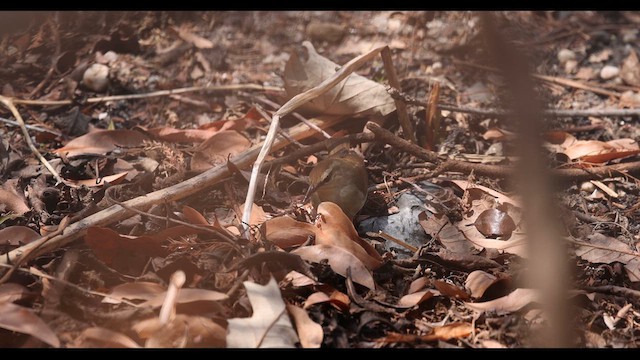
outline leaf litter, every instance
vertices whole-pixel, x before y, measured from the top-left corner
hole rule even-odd
[[[432,79],[445,84],[433,101],[475,107],[492,106],[498,78],[450,61],[457,47],[470,49],[479,28],[474,13],[444,12],[433,16],[423,12],[317,12],[311,26],[298,16],[265,12],[206,14],[206,27],[198,16],[168,14],[171,26],[162,28],[154,13],[124,14],[104,39],[81,35],[96,32],[80,22],[59,24],[64,36],[48,40],[47,25],[25,28],[7,36],[9,46],[1,51],[5,66],[3,95],[15,97],[18,108],[47,133],[37,133],[38,145],[65,181],[57,184],[23,144],[19,130],[7,125],[0,153],[0,250],[4,253],[40,240],[46,249],[0,285],[0,303],[5,309],[2,346],[34,346],[36,339],[51,347],[486,347],[519,347],[531,345],[523,330],[541,321],[537,291],[516,286],[527,263],[527,224],[522,223],[522,208],[510,185],[489,176],[464,177],[452,172],[431,179],[450,194],[448,199],[431,194],[421,199],[422,210],[410,214],[426,241],[401,255],[398,248],[385,250],[385,236],[369,237],[357,232],[353,222],[332,205],[320,206],[316,214],[303,204],[308,195],[307,175],[329,147],[286,160],[287,156],[319,141],[305,135],[272,152],[260,179],[260,194],[253,204],[248,233],[240,230],[249,165],[229,160],[243,156],[260,143],[269,125],[266,112],[257,108],[261,98],[279,104],[322,83],[366,47],[390,45],[395,68],[400,71],[403,94],[427,99]],[[637,185],[628,172],[615,170],[603,178],[586,181],[608,196],[589,196],[578,186],[563,187],[562,205],[578,219],[563,215],[573,248],[568,260],[576,263],[576,287],[591,288],[590,306],[580,304],[579,346],[601,347],[619,343],[637,346],[621,329],[635,326],[632,289],[639,278],[637,266]],[[588,62],[557,68],[554,48],[536,44],[545,52],[545,75],[571,78],[625,93],[609,100],[556,83],[548,87],[556,109],[634,107],[637,52],[620,50],[622,31],[601,45],[578,49]],[[622,120],[595,115],[582,119],[555,119],[545,136],[548,161],[559,170],[632,164],[639,154],[636,129]],[[431,103],[429,118],[438,118],[439,127],[426,129],[430,147],[445,156],[507,167],[514,158],[508,151],[517,136],[502,118],[443,109]],[[387,89],[387,75],[378,57],[300,109],[303,116],[334,114],[349,119],[323,131],[333,134],[361,132],[364,116],[377,120],[396,112],[396,103]],[[429,166],[389,145],[362,144],[372,190],[356,221],[389,213],[411,178]],[[185,197],[172,194],[142,209],[136,200],[211,171],[226,174],[214,184]],[[73,221],[89,222],[80,240],[54,252],[43,235],[55,230],[63,217],[76,215]],[[117,97],[104,103],[82,80],[84,71],[95,61],[109,69],[106,93]],[[176,293],[167,318],[157,316],[165,307],[171,275],[180,269],[186,273],[184,286]],[[551,24],[542,19],[533,23],[527,14],[513,13],[510,19],[550,37]],[[110,206],[130,206],[129,219],[90,221]],[[75,100],[32,112],[24,99]],[[244,86],[247,80],[260,82],[239,90],[192,92],[187,87]],[[608,81],[597,77],[603,64],[619,67],[618,79]],[[285,138],[300,120],[284,117],[279,137]],[[605,15],[571,13],[573,21],[603,21]],[[296,27],[308,30],[313,42],[303,42],[290,30]],[[65,263],[63,254],[80,246],[79,260]],[[409,106],[410,118],[425,119],[422,108]],[[62,290],[65,308],[52,302],[54,295]],[[55,54],[58,71],[44,76]],[[237,28],[250,23],[257,28],[250,34]],[[627,294],[624,303],[607,291]],[[430,59],[417,68],[415,59]],[[351,27],[321,25],[337,22]]]

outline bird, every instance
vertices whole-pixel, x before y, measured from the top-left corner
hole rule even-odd
[[[348,217],[352,220],[364,205],[367,198],[368,178],[363,156],[351,149],[347,146],[338,146],[331,150],[328,157],[318,163],[311,171],[309,175],[309,180],[310,186],[309,191],[314,208],[317,209],[319,204],[323,202],[332,202],[338,205]]]

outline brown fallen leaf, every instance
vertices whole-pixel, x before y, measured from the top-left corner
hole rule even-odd
[[[217,129],[179,129],[168,127],[159,127],[148,129],[147,132],[159,139],[164,141],[176,143],[200,143],[208,139],[215,134],[219,132]]]
[[[193,33],[183,26],[179,27],[173,26],[172,28],[178,35],[182,39],[192,44],[196,47],[200,49],[209,49],[214,47],[214,45],[211,41]]]
[[[247,150],[251,145],[251,141],[235,130],[227,130],[216,133],[203,142],[196,148],[190,163],[191,170],[201,172],[205,171],[214,166],[225,163],[229,157],[233,157]]]
[[[156,317],[138,322],[133,325],[133,329],[141,338],[146,339],[145,348],[191,348],[195,347],[200,348],[225,348],[226,330],[221,326],[206,317],[178,314],[165,325]]]
[[[576,255],[585,260],[595,263],[608,263],[619,262],[623,264],[628,276],[631,281],[635,282],[640,281],[640,253],[634,251],[626,244],[620,241],[615,238],[606,236],[600,233],[596,233],[588,236],[589,243],[600,248],[593,247],[586,245],[580,245],[576,250]]]
[[[441,295],[446,296],[453,297],[460,300],[468,300],[469,296],[466,291],[455,286],[439,280],[435,280],[434,285]]]
[[[424,335],[404,334],[392,332],[388,333],[384,338],[377,339],[376,342],[388,344],[389,343],[413,343],[419,341],[435,341],[439,340],[446,341],[453,339],[468,337],[473,331],[473,326],[470,324],[457,322],[459,323],[453,323],[433,328],[431,333]]]
[[[640,62],[638,58],[637,54],[635,50],[631,49],[629,54],[624,61],[621,69],[620,70],[620,78],[627,84],[631,86],[640,86]]]
[[[0,303],[12,303],[25,298],[34,294],[22,285],[14,283],[5,283],[0,285]]]
[[[399,299],[398,306],[405,307],[412,307],[421,303],[428,300],[434,296],[440,295],[439,291],[432,289],[421,291],[406,295]]]
[[[148,137],[140,132],[131,130],[97,130],[71,140],[66,145],[59,149],[53,150],[54,153],[63,154],[69,157],[88,154],[98,154],[103,155],[115,150],[125,152],[132,148],[140,148],[143,144],[144,140],[149,140]]]
[[[19,246],[27,244],[36,240],[42,236],[40,234],[28,227],[24,226],[10,226],[0,230],[0,246],[2,245]]]
[[[411,283],[407,292],[409,294],[414,293],[421,290],[431,283],[431,280],[427,277],[423,276],[411,282]]]
[[[395,103],[382,84],[377,83],[354,73],[339,83],[324,94],[302,106],[303,110],[322,114],[339,115],[369,115],[386,116],[395,110]],[[336,73],[341,66],[318,54],[310,42],[305,41],[297,52],[292,53],[285,67],[284,76],[286,94],[291,98],[316,86]]]
[[[298,221],[288,216],[281,216],[265,221],[261,226],[261,231],[265,236],[266,240],[270,241],[280,248],[285,249],[292,247],[301,245],[306,242],[309,236],[314,235],[317,229],[316,227],[310,224]]]
[[[109,183],[111,185],[115,185],[120,183],[125,180],[125,179],[129,172],[123,172],[117,174],[106,176],[99,178],[80,180],[64,180],[65,185],[76,188],[84,186],[89,187],[96,187],[105,185],[105,183]]]
[[[71,345],[72,348],[141,348],[141,346],[129,337],[121,333],[101,327],[92,327],[84,330]]]
[[[471,297],[476,298],[482,297],[485,291],[499,279],[496,276],[480,270],[477,270],[470,273],[465,281],[465,287],[471,291]]]
[[[265,286],[246,281],[243,283],[247,291],[247,295],[253,309],[253,315],[248,318],[238,318],[228,319],[228,329],[226,340],[228,348],[295,348],[295,343],[299,341],[296,333],[293,328],[280,293],[277,283],[273,277]]]
[[[323,331],[322,326],[311,320],[309,316],[305,310],[294,305],[288,304],[286,306],[290,316],[293,318],[296,330],[301,344],[303,348],[320,348],[322,344],[324,332]]]
[[[30,335],[55,348],[60,348],[60,341],[56,335],[46,323],[29,309],[9,302],[0,303],[0,328]]]
[[[370,270],[374,270],[381,266],[382,262],[382,258],[371,245],[359,237],[350,219],[344,213],[340,207],[334,203],[330,202],[323,202],[318,205],[318,218],[316,222],[316,243],[320,245],[330,245],[342,248],[356,256]]]
[[[26,204],[25,200],[13,192],[0,188],[0,213],[12,212],[18,215],[21,215],[29,211],[30,211],[30,207]]]
[[[509,238],[512,232],[516,229],[516,225],[512,218],[505,212],[494,208],[488,209],[482,212],[474,222],[476,229],[486,237],[500,237]]]
[[[182,288],[178,293],[175,300],[175,304],[184,304],[198,302],[202,301],[207,302],[216,302],[229,299],[227,295],[223,293],[211,290],[190,288]],[[166,291],[161,292],[163,293],[158,294],[149,300],[141,304],[141,306],[148,306],[154,308],[161,307],[166,296]]]
[[[533,289],[518,288],[508,295],[491,301],[476,303],[464,302],[465,306],[473,310],[481,312],[493,312],[498,315],[502,315],[518,311],[519,310],[533,302],[539,301],[539,292]]]
[[[345,277],[347,276],[347,268],[351,267],[351,273],[353,281],[372,290],[375,289],[375,283],[372,275],[368,269],[356,256],[340,247],[329,245],[314,245],[301,247],[290,252],[298,255],[305,260],[312,262],[319,263],[326,259],[329,265],[334,272]]]
[[[333,306],[339,310],[344,312],[348,311],[350,307],[351,301],[348,295],[337,290],[329,286],[324,286],[322,291],[319,291],[312,294],[306,299],[303,308],[306,309],[313,305],[321,303],[328,302]]]

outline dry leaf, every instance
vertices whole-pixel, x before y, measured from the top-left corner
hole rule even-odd
[[[481,238],[473,237],[469,237],[468,240],[478,246],[482,248],[489,248],[503,251],[512,254],[517,255],[523,258],[528,258],[528,249],[525,235],[513,235],[510,239],[506,241]]]
[[[117,232],[105,227],[89,227],[84,237],[85,241],[92,249],[98,258],[106,264],[110,265],[117,259],[124,261],[133,257],[141,257],[162,256],[166,255],[166,250],[162,245],[160,239],[149,236],[132,237],[118,234]]]
[[[319,291],[312,294],[306,299],[303,308],[306,309],[313,305],[321,303],[328,302],[333,306],[339,310],[344,312],[348,311],[351,303],[349,296],[327,285],[323,286],[322,285],[323,291]]]
[[[477,270],[470,273],[465,281],[465,287],[470,290],[472,298],[479,298],[483,296],[486,290],[498,280],[496,276],[480,270]]]
[[[439,280],[435,280],[434,285],[441,295],[446,296],[453,297],[460,300],[466,300],[470,297],[467,292],[455,286]]]
[[[456,253],[463,253],[468,254],[475,249],[474,245],[470,243],[460,229],[452,224],[445,214],[437,214],[422,212],[418,216],[419,222],[427,234],[439,241],[446,249]]]
[[[175,300],[175,304],[185,304],[203,301],[204,302],[213,302],[222,301],[228,299],[227,295],[223,293],[211,290],[204,289],[182,288],[178,293]],[[143,306],[148,306],[154,308],[161,307],[166,296],[166,291],[163,292],[155,296],[151,299],[140,305]]]
[[[420,291],[410,294],[406,295],[399,299],[398,306],[405,307],[412,307],[426,301],[434,296],[441,295],[437,290],[430,289],[428,290]]]
[[[21,215],[29,211],[30,207],[26,204],[25,200],[17,195],[11,191],[6,190],[0,188],[0,213],[12,212],[16,214]]]
[[[14,283],[5,283],[0,285],[0,303],[12,303],[19,300],[23,299],[28,296],[33,294],[26,288],[22,285]]]
[[[216,133],[203,142],[196,148],[190,164],[191,170],[201,172],[205,171],[217,165],[225,163],[231,157],[233,157],[245,151],[251,146],[251,142],[241,134],[234,130],[227,130]]]
[[[272,242],[277,246],[284,249],[301,245],[306,242],[309,236],[314,235],[317,228],[310,224],[298,221],[288,216],[281,216],[265,221],[261,226],[261,233],[265,234],[265,239]]]
[[[106,182],[110,185],[115,185],[120,183],[125,179],[129,172],[122,172],[117,174],[106,176],[99,178],[80,180],[69,180],[65,179],[64,183],[68,186],[77,188],[82,186],[91,187],[96,187],[105,185]]]
[[[424,335],[404,334],[392,332],[389,333],[383,338],[375,340],[380,343],[396,343],[400,342],[405,343],[413,343],[419,341],[434,341],[438,340],[447,341],[453,339],[468,337],[473,331],[473,327],[470,323],[453,323],[433,328],[432,333]]]
[[[516,225],[511,217],[505,212],[494,208],[492,209],[488,209],[482,212],[474,222],[476,229],[486,237],[500,237],[509,238],[512,232],[516,229]]]
[[[375,289],[375,284],[372,275],[364,264],[355,256],[351,253],[339,247],[330,245],[316,245],[301,247],[290,252],[296,254],[305,260],[312,262],[319,263],[326,259],[329,265],[333,271],[345,277],[347,268],[351,267],[351,273],[353,281],[370,289]]]
[[[341,115],[352,115],[356,114],[364,116],[369,115],[385,116],[396,110],[394,101],[387,92],[384,86],[354,73],[349,76],[324,94],[302,106],[302,109],[322,114]],[[285,67],[284,78],[286,94],[291,98],[316,86],[336,73],[340,66],[328,59],[318,54],[310,42],[304,41],[299,51],[292,53]]]
[[[322,326],[311,320],[309,316],[305,310],[296,306],[288,304],[286,306],[289,313],[293,319],[301,344],[303,348],[321,348],[324,333],[323,332]]]
[[[411,283],[407,292],[409,294],[419,291],[424,288],[428,285],[430,284],[430,279],[426,277],[423,276],[411,282]]]
[[[23,226],[10,226],[0,230],[0,245],[21,246],[32,242],[40,238],[40,234],[30,228]]]
[[[64,154],[68,157],[90,154],[96,154],[103,155],[115,150],[126,152],[131,148],[140,148],[143,144],[144,140],[149,140],[147,136],[139,132],[130,130],[98,130],[76,138],[70,141],[63,147],[52,151],[55,153]]]
[[[464,302],[465,306],[473,310],[481,312],[487,311],[496,313],[498,315],[508,314],[519,310],[531,303],[538,301],[539,296],[537,290],[518,288],[508,295],[491,301],[476,303]]]
[[[316,285],[321,284],[313,279],[301,273],[294,270],[292,270],[284,276],[286,277],[282,280],[286,283],[290,283],[293,287],[303,287],[312,285]]]
[[[72,347],[77,348],[141,348],[140,345],[124,334],[100,327],[93,327],[85,329],[80,335],[74,343]]]
[[[184,27],[179,27],[173,26],[172,28],[177,32],[179,37],[184,40],[192,44],[196,47],[200,49],[209,49],[214,47],[214,43],[209,40],[195,34],[191,32]]]
[[[375,249],[368,243],[359,237],[350,219],[344,213],[340,207],[334,203],[330,202],[323,202],[318,205],[318,219],[316,222],[316,243],[320,245],[329,245],[339,247],[351,253],[359,259],[369,270],[374,270],[381,266],[382,259]]]
[[[149,133],[161,140],[176,143],[201,143],[220,131],[216,129],[177,129],[169,127],[158,127],[156,128],[152,128],[147,130]]]
[[[8,303],[0,303],[0,327],[5,329],[30,335],[56,348],[60,347],[60,341],[56,335],[44,321],[30,310],[30,309],[7,302]]]
[[[226,338],[228,348],[294,348],[298,338],[293,328],[280,293],[277,283],[273,277],[265,286],[246,281],[243,283],[246,289],[248,297],[253,309],[253,315],[249,318],[234,318],[228,320],[228,332]]]
[[[640,281],[640,253],[635,252],[626,244],[616,239],[599,233],[588,236],[589,243],[607,249],[596,248],[585,245],[580,245],[576,250],[576,255],[587,261],[594,263],[608,263],[618,262],[623,263],[628,276],[632,282]],[[634,253],[634,255],[629,253]]]
[[[225,347],[226,330],[221,326],[207,318],[200,316],[191,316],[182,314],[178,314],[166,324],[162,324],[157,317],[141,321],[133,325],[133,329],[141,338],[146,339],[145,348],[183,348],[187,347],[214,348],[221,348]]]
[[[628,57],[624,61],[622,67],[620,71],[620,76],[625,83],[631,86],[640,86],[640,63],[636,52],[632,48]]]

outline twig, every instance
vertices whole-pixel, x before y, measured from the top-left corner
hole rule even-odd
[[[326,138],[331,138],[331,135],[302,116],[298,112],[293,112],[291,115],[295,117],[302,122],[311,128],[315,130]],[[255,96],[251,98],[270,106],[275,109],[279,109],[280,105],[270,100],[260,96]]]
[[[412,143],[416,144],[417,142],[415,132],[409,118],[406,106],[403,102],[394,98],[399,122],[403,130],[403,135]],[[383,62],[390,86],[396,90],[400,90],[401,86],[394,67],[389,47],[385,47],[380,54]]]
[[[390,241],[407,249],[415,253],[415,252],[419,250],[419,249],[401,240],[396,238],[389,234],[382,231],[377,232],[379,233],[373,232],[366,232],[366,236],[377,238],[381,238],[385,240]]]
[[[35,88],[31,91],[27,97],[30,99],[40,92],[45,85],[51,78],[55,70],[57,62],[61,52],[61,46],[59,33],[58,26],[58,13],[56,12],[54,16],[50,18],[47,24],[51,31],[53,40],[55,47],[54,54],[51,59],[51,64],[45,76]]]
[[[245,90],[282,91],[282,88],[270,86],[265,86],[257,84],[232,84],[228,85],[211,85],[197,86],[158,91],[139,94],[130,94],[88,98],[85,103],[97,103],[109,101],[129,100],[134,99],[140,99],[178,94],[201,91],[222,91]],[[74,100],[34,100],[12,99],[14,104],[38,106],[51,106],[70,105],[74,104]]]
[[[295,96],[284,104],[281,108],[274,113],[271,125],[258,157],[254,163],[244,206],[242,222],[246,237],[250,238],[249,226],[252,206],[254,201],[258,178],[266,156],[271,150],[279,126],[280,118],[290,113],[302,105],[314,99],[328,91],[352,73],[358,68],[378,54],[384,47],[380,47],[353,59],[343,66],[332,76],[313,88]]]
[[[640,116],[640,108],[634,108],[632,109],[548,109],[541,111],[544,116],[559,118],[566,117],[572,118],[575,117],[590,117],[588,116],[603,117],[607,116],[616,117]],[[505,117],[512,115],[508,110],[490,108],[484,109],[459,106],[443,103],[438,103],[438,109],[463,113],[470,113],[484,116]],[[419,100],[409,96],[401,92],[398,92],[393,89],[388,92],[392,97],[400,99],[408,104],[422,106],[428,109],[429,102]]]
[[[26,128],[33,131],[49,133],[58,136],[63,136],[63,134],[57,131],[38,127],[39,126],[28,125],[30,124],[25,124],[25,128]],[[8,119],[2,118],[0,116],[0,121],[13,126],[20,126],[19,122]]]
[[[26,128],[25,123],[16,107],[14,105],[12,99],[0,95],[0,102],[11,111],[13,115],[18,122],[24,136],[26,142],[31,150],[40,161],[51,173],[55,178],[58,183],[63,183],[64,181],[53,167],[40,153],[31,140],[30,134]]]
[[[612,285],[608,285],[604,286],[586,286],[581,289],[589,292],[595,292],[609,294],[618,296],[629,297],[640,299],[640,291]]]
[[[543,75],[535,74],[531,74],[532,77],[540,80],[561,85],[575,88],[590,91],[598,94],[615,97],[617,98],[621,97],[621,94],[617,92],[613,92],[599,87],[590,86],[577,81],[561,78]],[[453,63],[476,68],[488,71],[499,73],[500,70],[490,67],[476,64],[464,61],[456,60],[454,58]]]

